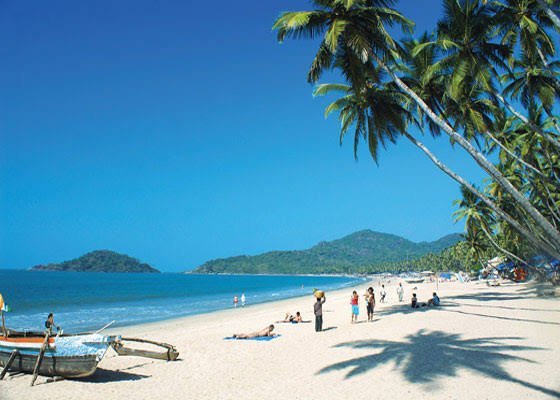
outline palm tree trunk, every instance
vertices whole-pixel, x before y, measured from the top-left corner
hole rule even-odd
[[[560,30],[560,19],[552,10],[546,3],[545,1],[541,0],[537,0],[537,2],[539,6],[547,15],[552,21],[558,30],[559,28]]]
[[[474,146],[461,135],[455,131],[432,111],[421,98],[402,81],[375,53],[371,52],[373,58],[391,77],[397,86],[417,103],[428,116],[433,121],[445,132],[470,154],[475,161],[501,186],[513,197],[517,204],[521,206],[535,221],[541,228],[554,244],[555,253],[560,253],[560,234],[548,220],[530,203],[528,199],[511,184],[484,155],[477,151]]]
[[[509,155],[514,159],[537,174],[543,178],[548,180],[548,177],[542,172],[532,165],[528,163],[511,151],[496,138],[488,131],[485,134],[490,137],[491,140],[495,143]]]
[[[437,167],[457,182],[465,187],[484,202],[489,207],[500,217],[514,227],[526,240],[537,248],[544,251],[550,255],[558,258],[560,254],[555,248],[540,240],[534,235],[520,224],[508,214],[501,209],[489,198],[478,190],[466,180],[454,172],[437,158],[423,143],[419,141],[407,132],[402,132],[412,143],[423,151]]]
[[[546,140],[556,147],[557,150],[560,150],[560,142],[553,137],[548,133],[544,131],[519,112],[508,102],[498,93],[492,93],[502,104],[504,104],[513,115],[520,120],[531,127],[534,131],[540,134]]]
[[[480,227],[488,238],[494,247],[503,253],[516,260],[528,266],[530,264],[513,253],[503,248],[494,240],[492,236],[485,228],[481,223]]]

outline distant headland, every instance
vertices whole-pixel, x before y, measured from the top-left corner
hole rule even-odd
[[[323,241],[307,250],[279,251],[273,251],[253,256],[242,255],[233,257],[211,260],[193,270],[192,273],[220,274],[224,273],[241,274],[322,274],[380,272],[424,268],[424,264],[448,264],[443,260],[433,260],[433,255],[439,255],[443,251],[463,240],[460,234],[450,234],[432,242],[422,242],[416,243],[396,235],[366,230],[362,230],[333,241]]]
[[[107,250],[96,250],[88,253],[78,258],[60,263],[53,263],[45,265],[38,265],[31,268],[34,271],[61,271],[84,272],[105,272],[128,273],[159,273],[160,271],[127,255]]]

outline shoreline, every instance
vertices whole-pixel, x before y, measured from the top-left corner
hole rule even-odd
[[[134,326],[148,322],[156,323],[177,318],[201,315],[233,308],[233,298],[245,293],[248,307],[311,294],[314,286],[328,290],[353,286],[362,282],[364,278],[348,277],[268,276],[226,276],[167,274],[135,274],[131,275],[98,273],[93,275],[76,273],[54,272],[42,272],[48,276],[25,271],[8,271],[0,274],[0,278],[28,283],[13,286],[11,291],[3,293],[5,298],[10,300],[14,313],[7,316],[10,328],[16,330],[41,330],[42,322],[49,311],[55,313],[55,320],[68,333],[92,332],[115,320],[118,328]],[[26,286],[31,287],[44,282],[52,288],[46,297],[32,296],[30,300],[24,295]]]
[[[31,399],[56,400],[69,397],[84,400],[123,398],[145,399],[164,398],[171,400],[187,398],[221,399],[301,399],[320,398],[324,400],[373,397],[410,398],[412,392],[415,400],[447,399],[504,398],[551,399],[560,397],[560,371],[556,365],[560,355],[560,315],[558,298],[538,297],[538,286],[532,283],[516,284],[503,281],[501,286],[489,287],[483,282],[439,282],[440,306],[411,309],[410,298],[413,291],[417,293],[420,302],[425,302],[436,288],[436,283],[403,284],[405,294],[403,303],[398,302],[395,286],[400,280],[385,281],[388,300],[384,305],[377,300],[373,322],[367,322],[362,294],[370,284],[379,294],[380,282],[364,281],[357,285],[326,292],[327,299],[323,307],[323,332],[314,332],[313,295],[280,300],[237,309],[229,309],[205,314],[106,330],[124,336],[149,339],[174,345],[179,352],[179,360],[172,362],[134,357],[121,357],[110,349],[92,377],[48,383],[46,377],[39,377],[37,386],[29,387],[30,375],[11,375],[0,383],[1,400]],[[252,332],[271,324],[280,336],[269,341],[224,340],[234,334]],[[360,297],[360,315],[357,323],[351,324],[349,300],[352,290],[357,290]],[[308,323],[295,324],[274,322],[297,310]]]
[[[283,305],[289,305],[296,301],[301,301],[304,299],[313,299],[313,293],[297,296],[275,300],[272,300],[254,304],[243,307],[239,305],[237,308],[231,307],[229,308],[188,315],[179,316],[160,320],[128,325],[124,325],[121,327],[111,327],[104,331],[106,334],[117,334],[117,330],[127,332],[132,332],[137,328],[142,328],[141,330],[145,332],[155,329],[165,328],[166,325],[173,326],[185,323],[198,323],[217,318],[225,318],[237,315],[234,313],[241,313],[245,310],[256,312],[265,311],[268,307],[272,307],[276,308]],[[366,282],[362,282],[358,285],[339,288],[325,293],[331,295],[339,295],[344,291],[351,290],[363,290],[375,282],[374,279]]]

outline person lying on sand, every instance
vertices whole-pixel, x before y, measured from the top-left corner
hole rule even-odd
[[[275,336],[276,334],[271,332],[274,330],[274,324],[273,326],[272,324],[267,327],[259,331],[254,332],[247,334],[242,333],[240,334],[235,334],[234,333],[233,338],[240,339],[247,339],[259,337]]]
[[[275,321],[278,323],[299,323],[304,322],[299,311],[297,311],[295,316],[291,315],[290,313],[286,313],[286,314],[283,320]]]

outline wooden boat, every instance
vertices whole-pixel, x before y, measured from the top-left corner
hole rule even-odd
[[[409,277],[404,279],[407,283],[411,284],[418,283],[422,283],[426,280],[425,279],[424,277]]]
[[[98,334],[60,335],[49,337],[47,344],[45,334],[41,332],[19,332],[7,330],[6,335],[0,335],[0,367],[5,367],[12,358],[9,368],[14,371],[34,373],[37,365],[37,374],[51,376],[58,376],[69,378],[85,377],[94,374],[98,364],[103,358],[109,346],[119,340],[120,336],[106,336]],[[42,362],[37,362],[40,357]]]

